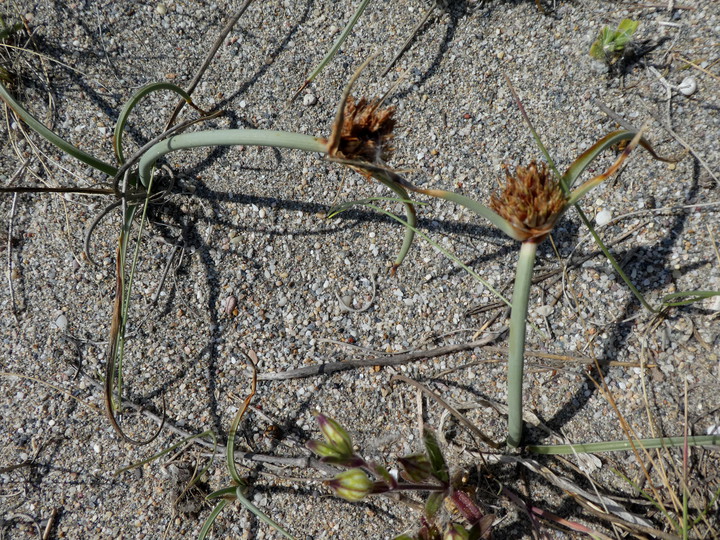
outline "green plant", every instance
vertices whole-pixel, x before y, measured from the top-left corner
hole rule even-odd
[[[354,451],[352,439],[348,433],[336,420],[317,413],[315,418],[326,441],[309,441],[306,446],[324,462],[347,469],[324,483],[339,496],[351,502],[361,501],[367,496],[413,491],[428,492],[420,529],[416,535],[411,536],[403,534],[395,540],[478,539],[489,538],[494,516],[484,514],[467,493],[458,488],[458,481],[453,478],[433,433],[427,427],[423,432],[424,452],[397,458],[403,470],[398,474],[393,474],[382,464],[367,461]],[[447,499],[456,509],[468,524],[449,523],[444,527],[445,533],[442,537],[437,522],[438,513]]]
[[[611,64],[622,56],[628,43],[629,43],[640,22],[628,19],[624,19],[619,25],[617,29],[613,30],[606,26],[600,31],[599,35],[590,48],[589,54],[595,58]]]
[[[390,151],[386,143],[392,138],[393,108],[381,109],[379,101],[354,100],[349,96],[352,86],[370,58],[354,74],[342,95],[329,138],[267,130],[214,130],[177,134],[200,120],[213,116],[196,107],[187,93],[171,83],[152,83],[138,90],[121,110],[115,128],[113,142],[117,165],[107,163],[79,149],[46,127],[12,97],[5,87],[0,84],[0,96],[21,120],[51,143],[70,155],[112,178],[112,188],[89,189],[82,192],[105,195],[114,193],[118,200],[107,207],[99,217],[121,204],[123,216],[116,254],[116,289],[105,374],[106,412],[113,427],[127,442],[138,444],[142,442],[128,437],[117,423],[115,415],[118,405],[112,395],[122,395],[122,367],[125,336],[134,273],[140,250],[140,238],[148,205],[154,195],[153,182],[157,160],[171,152],[198,147],[246,145],[268,146],[320,153],[335,161],[346,164],[367,177],[374,177],[391,189],[404,200],[408,200],[407,191],[381,174],[367,173],[367,167],[374,165],[382,166]],[[149,94],[158,91],[170,91],[179,95],[204,115],[198,119],[186,122],[168,130],[151,141],[128,159],[124,157],[122,138],[130,114],[140,101]],[[136,215],[140,207],[142,218],[133,256],[128,260],[128,248]],[[414,232],[407,228],[403,246],[393,266],[393,271],[400,265],[410,247]],[[411,204],[405,202],[408,223],[415,225],[415,210]],[[31,189],[35,191],[74,191],[67,188]],[[3,188],[3,191],[21,191],[16,188]],[[90,244],[88,235],[86,246]]]
[[[517,167],[514,175],[506,171],[506,186],[502,194],[492,196],[489,207],[464,195],[445,190],[419,188],[406,181],[402,176],[386,168],[373,167],[373,172],[386,178],[386,182],[393,182],[409,191],[421,193],[453,202],[488,220],[511,238],[522,243],[516,270],[510,327],[508,373],[508,434],[507,445],[518,448],[522,441],[522,389],[527,310],[532,273],[537,247],[550,233],[558,220],[571,206],[575,208],[610,262],[646,309],[658,313],[674,306],[682,305],[720,294],[718,291],[690,291],[674,293],[665,297],[660,307],[650,306],[631,281],[605,246],[577,203],[589,192],[617,172],[630,153],[639,143],[657,160],[672,161],[657,155],[647,141],[642,138],[642,131],[619,130],[606,135],[584,152],[561,175],[518,100],[518,104],[539,147],[549,166],[532,161],[528,167]],[[578,178],[601,153],[617,143],[630,141],[612,166],[604,172],[575,187]],[[349,207],[352,202],[339,207],[336,213]],[[663,439],[663,445],[669,440]]]

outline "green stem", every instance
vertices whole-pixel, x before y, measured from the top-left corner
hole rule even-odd
[[[720,436],[716,435],[692,436],[686,438],[682,436],[661,438],[639,439],[631,442],[627,440],[608,441],[596,443],[564,445],[544,445],[529,446],[524,449],[534,454],[555,455],[582,453],[590,453],[631,450],[633,446],[648,449],[681,447],[687,442],[688,446],[720,446]]]
[[[400,266],[407,254],[413,242],[417,223],[417,218],[415,209],[413,204],[410,200],[408,193],[402,186],[392,181],[385,175],[377,173],[372,176],[397,194],[405,207],[407,223],[405,237],[400,251],[393,265],[393,272]]]
[[[512,305],[509,340],[508,387],[508,446],[515,448],[519,446],[522,438],[523,423],[522,418],[522,394],[526,321],[533,268],[538,243],[532,242],[523,242],[521,247],[517,267],[512,301]]]
[[[152,168],[158,159],[168,153],[179,150],[193,148],[211,146],[234,146],[238,145],[261,146],[270,146],[280,148],[291,148],[311,152],[326,153],[326,141],[321,138],[307,135],[268,130],[230,130],[226,129],[183,134],[174,136],[160,142],[148,150],[141,159],[139,165],[139,174],[142,185],[147,188]]]

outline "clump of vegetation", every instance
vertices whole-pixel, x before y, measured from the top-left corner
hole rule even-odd
[[[605,26],[600,32],[598,37],[591,46],[589,54],[595,58],[609,64],[613,64],[625,54],[625,49],[630,42],[633,35],[639,26],[639,22],[628,19],[624,19],[619,25],[617,29],[613,30],[609,27]]]
[[[367,461],[354,451],[352,439],[348,433],[336,420],[317,413],[316,419],[326,442],[310,441],[306,446],[324,461],[347,469],[325,483],[338,495],[351,502],[361,501],[367,496],[413,491],[428,492],[420,528],[416,535],[399,535],[395,540],[483,539],[490,538],[494,515],[483,513],[468,493],[459,489],[458,482],[453,478],[433,433],[427,427],[423,432],[424,452],[397,458],[403,472],[393,474],[382,464]],[[447,499],[467,523],[456,523],[438,524],[438,513]]]

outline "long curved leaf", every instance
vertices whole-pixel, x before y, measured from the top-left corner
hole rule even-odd
[[[14,99],[7,90],[4,85],[0,84],[0,96],[22,121],[26,123],[29,127],[50,142],[68,154],[88,165],[110,176],[115,176],[117,169],[113,166],[86,153],[65,140],[48,128]]]
[[[165,82],[153,82],[142,87],[132,95],[128,101],[123,107],[118,117],[114,131],[113,142],[114,151],[119,164],[123,164],[125,160],[122,149],[122,137],[127,120],[130,113],[143,97],[153,92],[164,90],[169,90],[178,94],[189,104],[194,106],[190,95],[177,85]]]
[[[579,156],[568,168],[562,177],[562,182],[571,190],[576,180],[599,154],[611,146],[626,140],[628,141],[633,139],[638,131],[618,130],[607,135],[599,140]],[[655,152],[647,140],[641,137],[639,144],[649,152],[655,159],[666,162],[674,162],[674,160],[661,157]]]

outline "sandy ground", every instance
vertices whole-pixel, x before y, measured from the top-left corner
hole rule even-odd
[[[25,194],[0,197],[3,266],[10,276],[0,289],[0,538],[37,538],[51,521],[48,538],[178,538],[195,537],[212,507],[201,498],[230,481],[220,455],[187,501],[173,505],[193,469],[207,463],[207,448],[191,444],[130,472],[114,472],[182,440],[177,431],[194,434],[211,429],[223,444],[232,418],[249,389],[243,350],[256,353],[261,375],[311,365],[470,342],[480,329],[493,345],[393,367],[363,368],[298,380],[262,381],[238,438],[238,449],[266,456],[308,458],[303,443],[319,436],[311,413],[318,409],[344,422],[363,456],[392,465],[397,456],[420,450],[418,415],[439,433],[452,469],[467,473],[483,511],[496,514],[495,538],[531,537],[527,515],[498,494],[498,481],[543,509],[607,533],[608,527],[542,478],[513,465],[481,465],[482,446],[434,400],[418,398],[415,388],[391,379],[399,373],[421,382],[465,413],[470,421],[498,441],[504,438],[505,420],[486,403],[506,401],[505,333],[506,315],[491,292],[420,237],[395,277],[387,272],[403,240],[402,226],[376,211],[361,208],[330,221],[322,218],[334,201],[391,195],[388,191],[314,154],[247,147],[182,151],[166,160],[178,177],[173,195],[151,211],[134,288],[124,375],[126,399],[156,413],[166,406],[169,428],[149,446],[137,447],[121,441],[103,415],[102,377],[114,291],[114,254],[120,219],[117,211],[100,224],[92,240],[96,267],[81,252],[85,229],[112,196]],[[381,54],[360,78],[355,95],[387,96],[396,111],[395,153],[389,163],[420,185],[453,189],[485,203],[503,176],[502,163],[513,167],[541,157],[507,87],[508,76],[560,169],[618,124],[602,110],[605,106],[633,127],[649,122],[648,137],[661,155],[678,156],[689,146],[694,153],[669,166],[637,150],[622,173],[583,200],[589,217],[608,210],[615,219],[599,230],[626,271],[652,304],[675,290],[720,290],[719,252],[720,6],[715,0],[677,2],[671,13],[664,2],[559,1],[543,15],[532,1],[455,1],[437,10],[385,78],[380,74],[430,4],[429,0],[372,2],[334,61],[293,103],[288,100],[331,45],[357,2],[346,0],[257,0],[230,33],[194,94],[200,106],[227,111],[203,128],[261,128],[327,136],[342,88],[356,67],[374,51]],[[643,308],[601,254],[570,264],[596,248],[576,213],[568,212],[538,255],[536,274],[564,269],[532,288],[528,350],[567,357],[598,358],[616,406],[639,436],[682,435],[686,416],[690,433],[700,435],[720,424],[719,303],[711,300],[656,316]],[[6,22],[24,14],[34,39],[20,44],[38,53],[5,50],[5,67],[18,76],[15,95],[39,118],[85,151],[113,163],[111,135],[118,112],[135,89],[154,80],[186,86],[238,1],[5,2],[0,7]],[[243,459],[252,501],[300,538],[386,538],[418,528],[420,512],[407,501],[379,498],[356,504],[339,501],[318,481],[326,472]],[[591,382],[584,364],[529,357],[525,408],[573,443],[624,439],[616,411]],[[497,288],[511,284],[519,246],[462,208],[420,197],[419,228]],[[92,187],[109,181],[11,121],[2,123],[1,184]],[[634,47],[640,57],[610,71],[587,55],[600,27],[627,17],[640,21]],[[162,130],[176,97],[158,92],[141,103],[128,122],[126,154]],[[600,468],[588,473],[606,494],[635,498],[632,487],[611,469],[639,478],[634,455],[598,454]],[[279,537],[239,505],[230,505],[216,521],[213,538]],[[690,485],[703,498],[719,489],[717,452],[699,449],[692,454]],[[147,438],[156,425],[139,414],[125,414],[121,425],[133,438]],[[541,463],[587,488],[587,478],[556,458]],[[660,529],[668,526],[648,505],[625,503]],[[692,76],[698,89],[688,97],[675,88]],[[536,430],[528,431],[530,442],[560,442]],[[609,151],[591,167],[599,173],[615,159]],[[707,528],[719,530],[717,503],[709,512]],[[546,535],[563,539],[573,534],[543,524]],[[681,463],[678,451],[664,456],[668,471]],[[171,265],[157,302],[152,301],[169,259]]]

